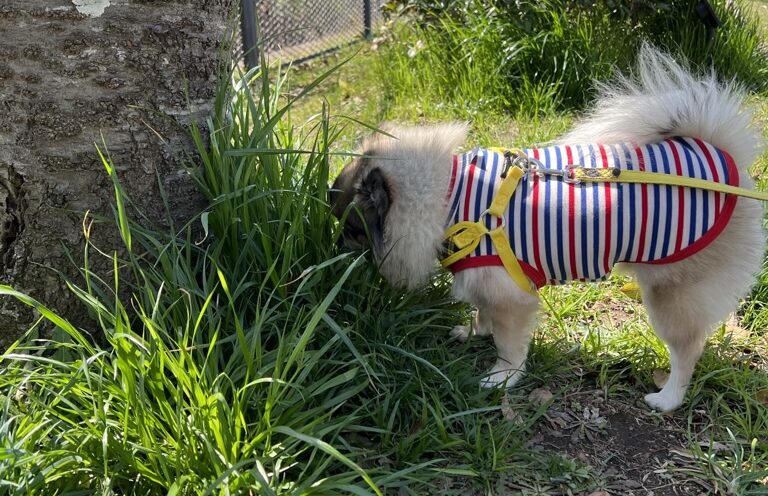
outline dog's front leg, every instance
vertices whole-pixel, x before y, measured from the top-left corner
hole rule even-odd
[[[538,297],[525,292],[517,286],[502,267],[489,266],[464,270],[455,275],[453,293],[456,299],[473,304],[478,310],[476,316],[476,334],[492,334],[497,348],[498,359],[480,384],[486,387],[493,387],[505,384],[511,387],[522,375],[530,338],[535,325],[535,319],[538,307]],[[462,337],[465,326],[457,326],[452,332],[452,336]]]
[[[478,309],[473,312],[472,321],[472,325],[455,325],[449,334],[452,338],[456,338],[461,342],[465,342],[471,335],[480,336],[488,336],[492,334],[493,330],[491,321],[487,316],[485,312],[481,313]]]
[[[482,387],[494,387],[502,385],[509,387],[513,386],[523,375],[531,335],[534,328],[537,309],[537,304],[514,303],[501,307],[482,309],[482,314],[490,319],[498,357],[496,362],[481,382]]]

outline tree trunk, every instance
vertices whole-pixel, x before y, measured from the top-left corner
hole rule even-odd
[[[229,40],[234,0],[149,1],[145,0],[1,0],[0,19],[0,280],[77,320],[79,305],[71,296],[58,272],[77,280],[77,269],[68,256],[78,262],[83,243],[82,222],[86,209],[111,216],[112,187],[94,148],[103,136],[124,187],[138,208],[157,222],[165,216],[157,182],[158,176],[168,195],[175,221],[185,221],[202,207],[202,200],[184,169],[184,152],[193,149],[185,131],[189,118],[204,119],[210,111],[214,95],[222,40]],[[34,322],[34,314],[8,297],[0,299],[0,352]]]

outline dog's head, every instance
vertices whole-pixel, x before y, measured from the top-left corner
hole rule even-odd
[[[466,126],[461,124],[401,128],[386,123],[378,133],[363,141],[359,155],[347,164],[334,182],[330,195],[331,212],[344,223],[340,241],[345,248],[358,249],[370,247],[379,261],[382,273],[392,284],[403,284],[413,287],[424,282],[434,267],[434,261],[441,244],[445,218],[445,199],[450,177],[452,151],[465,140]]]
[[[362,249],[368,246],[369,238],[372,242],[374,251],[377,256],[382,256],[384,247],[385,220],[392,201],[391,190],[383,171],[375,165],[372,159],[373,150],[369,150],[346,165],[333,184],[330,196],[333,215],[340,219],[346,215],[340,242],[346,249]]]

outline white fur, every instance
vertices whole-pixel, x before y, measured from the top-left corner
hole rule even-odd
[[[384,128],[396,138],[378,135],[363,145],[363,149],[375,152],[375,167],[379,167],[387,177],[392,199],[386,222],[383,251],[385,255],[380,268],[381,272],[390,282],[413,288],[423,285],[434,271],[437,254],[442,242],[446,217],[446,196],[450,177],[452,152],[466,140],[467,126],[463,124],[449,124],[440,126],[403,128],[388,127]]]
[[[558,141],[572,143],[654,143],[673,136],[698,137],[731,154],[740,170],[740,185],[752,189],[753,183],[746,170],[758,154],[759,135],[751,125],[750,114],[742,108],[743,94],[734,84],[719,84],[714,73],[698,78],[667,56],[646,45],[640,50],[637,78],[621,77],[615,83],[601,85],[601,94],[590,114]],[[624,268],[635,273],[655,332],[670,346],[671,376],[661,392],[645,396],[649,405],[664,412],[678,407],[682,402],[695,365],[712,328],[732,312],[751,287],[760,268],[765,247],[761,203],[739,197],[731,221],[718,238],[700,252],[678,263],[660,265],[624,264]],[[441,243],[447,212],[446,198],[453,150],[463,142],[467,129],[462,125],[390,129],[400,139],[377,138],[373,144],[378,156],[388,157],[375,163],[385,171],[392,189],[392,205],[386,219],[385,250],[382,272],[389,281],[415,287],[425,282],[433,270]],[[482,382],[483,386],[512,385],[521,377],[530,336],[534,327],[538,298],[521,291],[500,267],[485,267],[465,270],[456,274],[453,290],[454,296],[479,308],[475,321],[478,334],[493,334],[499,358]],[[465,340],[469,329],[457,325],[451,335]]]

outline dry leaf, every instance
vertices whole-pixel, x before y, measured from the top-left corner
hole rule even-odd
[[[511,408],[509,401],[509,397],[506,391],[502,397],[501,406],[501,411],[504,419],[513,423],[518,424],[522,424],[523,420],[520,415]]]
[[[663,388],[669,378],[669,373],[661,369],[654,369],[652,375],[654,384],[659,388]]]
[[[548,389],[542,388],[536,388],[529,393],[528,400],[535,405],[541,405],[546,403],[552,400],[553,395]]]
[[[768,389],[764,389],[759,391],[755,394],[755,399],[756,399],[761,403],[764,405],[768,406]]]
[[[587,496],[610,496],[610,494],[606,491],[596,491],[591,493]]]

